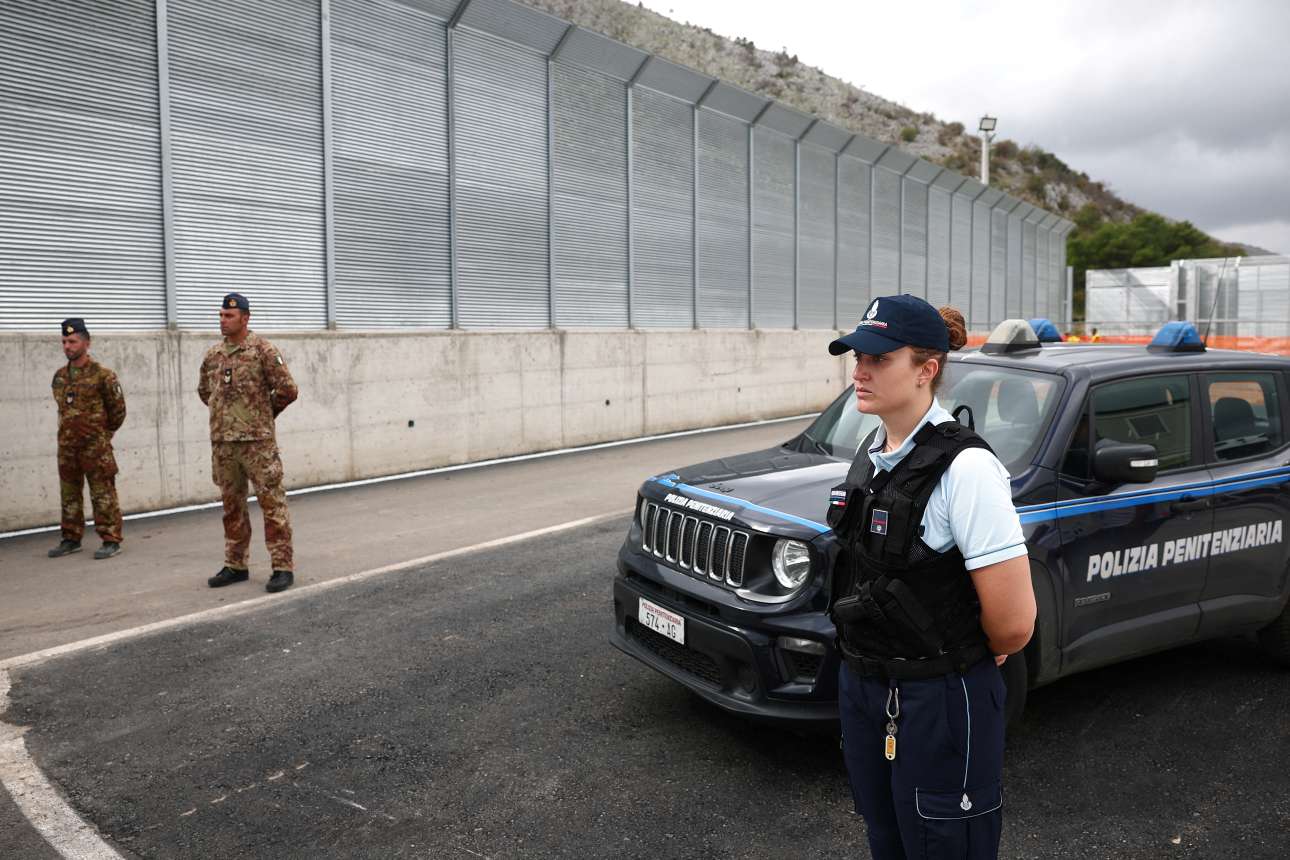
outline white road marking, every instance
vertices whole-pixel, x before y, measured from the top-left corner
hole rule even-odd
[[[23,736],[28,729],[0,722],[0,782],[31,825],[59,855],[67,860],[122,860],[121,856],[104,841],[93,827],[81,819],[40,771],[29,754]],[[7,711],[10,680],[7,671],[0,670],[0,713]]]
[[[217,618],[233,616],[304,597],[339,586],[452,558],[618,518],[633,513],[634,507],[580,519],[380,567],[292,589],[279,594],[263,596],[43,650],[0,661],[0,715],[7,711],[10,685],[9,670],[37,664],[53,658],[106,647],[121,642]],[[42,774],[27,750],[23,736],[28,729],[0,721],[0,781],[29,822],[65,860],[123,860],[102,838],[94,828],[80,818]],[[332,798],[366,812],[364,807],[341,798]],[[215,805],[227,799],[226,794],[209,802]],[[308,766],[306,761],[295,767],[296,772]]]
[[[440,467],[366,479],[298,488],[286,492],[289,497],[333,490],[351,488],[453,472],[572,454],[655,441],[784,423],[816,417],[817,413],[807,414],[682,431],[561,449]],[[130,521],[219,508],[223,503],[216,501],[129,514],[122,519]],[[50,525],[0,533],[0,540],[36,534],[60,531],[60,525]],[[85,526],[90,527],[93,521],[87,520]],[[255,501],[256,496],[250,496],[248,500]]]

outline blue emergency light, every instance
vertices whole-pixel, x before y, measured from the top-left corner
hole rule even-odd
[[[1195,326],[1188,321],[1171,321],[1164,324],[1148,346],[1148,350],[1154,352],[1205,352],[1205,346]]]
[[[1040,343],[1058,343],[1063,341],[1059,331],[1053,322],[1045,318],[1037,318],[1029,320],[1029,324]]]

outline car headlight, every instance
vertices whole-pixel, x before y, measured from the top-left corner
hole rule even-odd
[[[779,539],[774,546],[772,554],[772,567],[776,579],[781,586],[788,590],[795,590],[805,582],[810,572],[809,550],[806,544],[795,540]]]

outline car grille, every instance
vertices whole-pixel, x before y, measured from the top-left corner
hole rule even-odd
[[[736,588],[743,587],[746,558],[751,537],[749,533],[647,500],[643,503],[641,520],[642,530],[642,550],[685,572]]]
[[[679,668],[719,688],[723,686],[720,670],[716,662],[709,656],[678,643],[641,625],[629,616],[625,621],[626,634],[652,653]]]

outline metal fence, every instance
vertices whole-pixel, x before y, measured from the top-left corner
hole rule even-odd
[[[1255,256],[1249,257],[1173,261],[1168,267],[1086,271],[1086,328],[1098,328],[1101,334],[1121,337],[1140,338],[1152,336],[1163,322],[1173,319],[1192,320],[1202,332],[1209,332],[1211,345],[1290,353],[1290,256]]]
[[[1064,242],[1071,222],[901,151],[508,0],[67,0],[10,0],[0,10],[0,329],[43,329],[64,315],[85,315],[96,329],[211,328],[219,295],[235,289],[251,296],[257,324],[263,328],[850,327],[873,293],[909,292],[961,308],[977,331],[1009,316],[1069,318]]]

